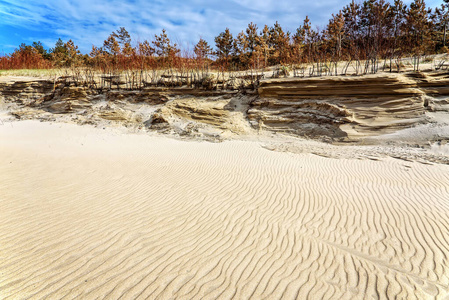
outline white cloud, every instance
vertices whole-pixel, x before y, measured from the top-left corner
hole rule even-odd
[[[254,22],[261,28],[266,24],[272,26],[277,20],[283,26],[284,30],[293,31],[302,23],[307,14],[311,20],[313,25],[325,26],[332,13],[336,12],[346,4],[337,0],[315,1],[281,0],[234,0],[230,1],[182,0],[169,1],[153,0],[128,0],[124,1],[112,0],[48,0],[44,2],[40,0],[0,0],[0,24],[6,24],[35,30],[38,28],[47,35],[45,39],[41,39],[47,47],[52,47],[59,36],[64,40],[73,39],[83,52],[89,52],[92,45],[100,46],[110,33],[120,27],[125,27],[131,34],[134,40],[151,40],[165,28],[172,39],[179,42],[192,45],[201,37],[213,44],[213,39],[228,26],[235,35],[246,28],[248,23]],[[439,4],[437,0],[431,0],[428,4],[435,6]]]

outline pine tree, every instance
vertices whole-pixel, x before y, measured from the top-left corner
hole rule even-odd
[[[247,37],[243,31],[241,31],[237,36],[234,41],[236,55],[237,55],[240,66],[246,68],[246,66],[249,60],[248,50],[249,48],[249,43]]]
[[[180,49],[177,48],[177,44],[172,44],[167,34],[165,29],[163,29],[161,34],[159,36],[155,34],[155,40],[153,41],[152,42],[156,50],[156,54],[161,57],[165,57],[174,56],[180,52]]]
[[[227,65],[228,65],[232,55],[234,54],[234,40],[233,36],[230,32],[229,28],[226,28],[224,32],[220,33],[215,39],[216,49],[217,47],[216,55],[217,55],[219,59],[223,60],[227,67]]]
[[[359,29],[363,37],[360,41],[363,52],[363,57],[365,60],[365,71],[366,73],[371,62],[371,72],[377,72],[377,59],[383,54],[385,39],[387,32],[387,16],[390,16],[391,6],[383,0],[368,0],[364,1],[360,11],[359,25]]]
[[[329,23],[327,27],[326,33],[332,48],[334,49],[335,56],[336,56],[338,60],[341,58],[342,41],[344,34],[344,20],[343,13],[340,11],[337,15],[332,14],[332,19],[329,20]]]
[[[269,44],[272,49],[271,62],[274,64],[279,64],[289,62],[291,54],[290,39],[290,32],[284,32],[280,24],[277,21],[270,29],[270,35]]]
[[[269,44],[270,40],[270,30],[269,28],[266,24],[263,29],[257,37],[257,44],[256,49],[257,55],[262,55],[264,59],[264,66],[265,68],[268,64],[268,60],[269,52],[273,49],[271,49]]]
[[[153,55],[155,54],[155,50],[146,39],[142,42],[138,42],[136,52],[137,50],[137,56],[139,60],[140,70],[144,69],[144,68],[149,66],[153,60]]]
[[[402,0],[395,0],[393,5],[391,6],[390,15],[388,19],[390,22],[390,34],[389,32],[390,39],[389,52],[390,64],[390,73],[392,70],[392,62],[394,57],[396,57],[396,64],[399,72],[400,70],[400,58],[401,58],[405,42],[403,40],[406,29],[406,23],[407,7]]]
[[[254,24],[251,22],[248,26],[246,30],[246,39],[248,43],[248,49],[251,57],[257,46],[258,34],[257,29],[258,31],[258,29],[256,24]]]
[[[449,20],[449,4],[445,4],[441,4],[441,6],[436,8],[435,11],[434,17],[435,21],[435,30],[436,35],[441,36],[440,41],[441,45],[444,49],[443,51],[447,52],[446,46],[447,34],[447,27]],[[449,3],[449,0],[447,0],[447,2],[445,3]],[[436,38],[439,39],[438,37]]]
[[[36,49],[37,53],[39,53],[45,59],[50,59],[51,57],[51,56],[43,46],[41,42],[39,41],[37,42],[33,42],[32,45],[33,48]]]
[[[112,33],[112,35],[115,39],[119,45],[121,53],[127,56],[134,54],[134,50],[131,45],[131,37],[127,30],[123,27],[119,27],[121,28],[115,32]]]
[[[360,49],[359,45],[360,41],[360,32],[359,27],[360,23],[361,9],[360,5],[353,0],[349,5],[345,6],[342,11],[345,21],[344,29],[345,33],[345,39],[343,44],[349,56],[348,63],[346,67],[347,68],[352,60],[356,60],[356,73],[360,72],[359,71],[360,63]],[[346,73],[346,70],[343,72]]]
[[[72,40],[70,40],[66,42],[64,46],[67,50],[67,58],[66,65],[70,67],[75,66],[79,66],[81,62],[81,53],[79,49],[78,51],[78,46],[76,46]]]
[[[150,57],[154,55],[155,54],[155,50],[150,44],[147,40],[142,41],[144,42],[139,42],[138,45],[138,51],[139,55],[146,57]]]
[[[100,47],[95,47],[97,46],[92,45],[92,48],[89,54],[93,66],[99,68],[99,67],[104,68],[105,59],[104,58],[105,54],[104,50]]]
[[[208,58],[208,56],[212,53],[212,49],[209,45],[204,39],[200,38],[200,39],[194,48],[194,52],[197,58],[201,60]]]
[[[114,34],[112,34],[104,41],[103,46],[103,50],[110,55],[116,56],[116,55],[120,54],[120,46],[118,42],[114,36]]]
[[[251,64],[255,63],[253,55],[256,50],[257,46],[258,38],[257,25],[251,22],[245,31],[240,32],[235,40],[235,43],[240,65],[244,68],[248,68]]]
[[[407,17],[407,24],[408,36],[411,47],[416,61],[414,65],[414,70],[419,70],[419,61],[421,56],[426,53],[427,49],[431,46],[431,24],[429,21],[429,15],[432,11],[427,9],[424,0],[414,0],[410,5]]]
[[[51,52],[52,59],[57,66],[62,66],[67,58],[67,48],[65,47],[65,43],[63,42],[61,38],[60,37],[56,43],[55,42],[55,47],[50,49],[50,54]]]
[[[122,50],[126,44],[131,44],[131,37],[127,30],[123,27],[119,27],[121,28],[112,33],[112,35],[122,47]]]
[[[64,43],[60,37],[56,43],[55,42],[55,47],[50,49],[50,51],[52,54],[59,53],[66,53],[66,49],[64,45]]]
[[[308,62],[312,62],[315,55],[314,44],[317,34],[312,28],[310,19],[309,19],[307,15],[305,19],[304,19],[302,27],[299,28],[297,32],[296,37],[297,40],[301,39],[304,45],[305,50],[304,52],[305,56],[305,60]]]
[[[305,33],[304,28],[301,24],[296,30],[295,34],[292,37],[293,46],[292,53],[293,57],[295,57],[297,63],[303,62],[301,61],[305,59],[301,56],[303,56],[304,47]]]

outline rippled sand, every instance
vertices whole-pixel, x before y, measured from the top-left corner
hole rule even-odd
[[[400,298],[405,299],[443,299],[449,295],[449,166],[411,162],[390,158],[371,160],[327,158],[306,153],[296,154],[269,151],[256,142],[231,141],[217,144],[205,142],[189,142],[154,136],[128,134],[64,124],[49,124],[29,121],[0,124],[0,299],[41,298],[59,299],[63,297],[85,299],[103,298],[196,299],[322,299]]]

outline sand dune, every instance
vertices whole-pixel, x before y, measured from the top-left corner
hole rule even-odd
[[[40,298],[181,299],[359,299],[363,298],[444,299],[449,295],[449,166],[385,158],[378,160],[334,159],[303,153],[297,154],[268,151],[258,142],[228,141],[219,144],[176,140],[158,136],[123,134],[117,131],[27,121],[0,124],[0,299]]]

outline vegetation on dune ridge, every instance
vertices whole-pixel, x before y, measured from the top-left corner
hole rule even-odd
[[[396,0],[392,3],[381,0],[365,0],[362,4],[353,1],[331,17],[324,30],[314,29],[308,16],[294,33],[284,31],[278,21],[272,27],[265,25],[261,30],[255,23],[250,23],[246,29],[234,36],[228,28],[215,37],[215,51],[202,37],[191,51],[182,50],[177,44],[171,42],[165,29],[151,41],[146,40],[133,43],[130,35],[126,29],[122,27],[107,38],[101,47],[92,46],[91,53],[82,55],[72,40],[65,42],[59,39],[53,48],[46,50],[39,41],[29,45],[22,44],[12,54],[0,56],[0,70],[68,68],[74,70],[79,67],[111,74],[121,71],[132,70],[148,71],[153,70],[175,69],[181,74],[187,70],[203,70],[232,71],[246,69],[261,69],[271,66],[282,65],[291,67],[277,69],[280,75],[293,71],[295,75],[311,76],[347,74],[348,66],[352,66],[356,74],[376,73],[379,69],[400,71],[403,57],[412,57],[414,69],[418,71],[420,62],[425,55],[448,52],[447,43],[447,25],[449,18],[449,0],[434,9],[428,8],[423,0],[415,0],[408,6],[401,0]],[[344,62],[344,66],[339,68],[339,62]]]

